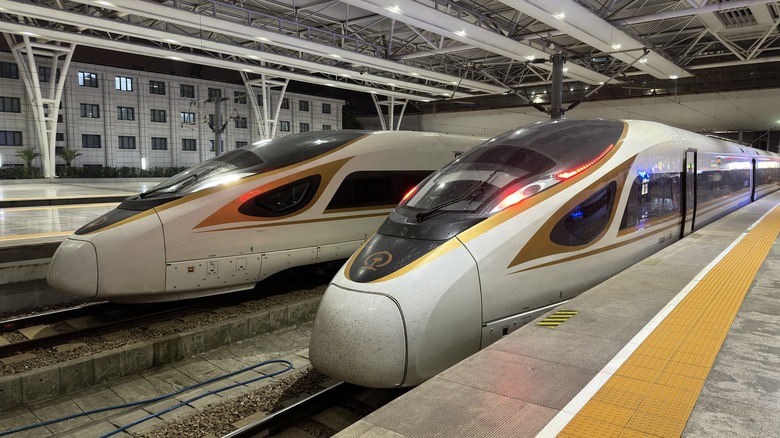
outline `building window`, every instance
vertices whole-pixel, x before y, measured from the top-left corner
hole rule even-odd
[[[129,77],[120,76],[116,76],[115,79],[116,90],[127,91],[133,91],[133,79]]]
[[[61,113],[58,114],[57,122],[59,123],[63,123],[64,117],[63,119],[63,114]]]
[[[56,135],[55,141],[63,141],[65,140],[64,135],[64,133],[59,133],[59,131]]]
[[[183,138],[182,141],[182,150],[185,151],[196,151],[196,139],[189,139]]]
[[[80,109],[81,117],[92,118],[100,118],[100,110],[99,105],[95,104],[85,104],[80,104]]]
[[[82,134],[82,148],[101,148],[101,136],[93,134]]]
[[[151,122],[158,122],[162,123],[166,122],[166,110],[152,109],[150,110],[151,116]]]
[[[257,94],[256,97],[257,103],[260,107],[264,106],[264,102],[263,95],[261,94]]]
[[[221,96],[221,91],[223,90],[216,88],[208,88],[208,97],[211,98],[220,98]]]
[[[289,98],[283,98],[282,100],[281,109],[289,109],[290,107],[290,105]]]
[[[247,128],[247,118],[245,117],[236,117],[234,118],[235,124],[235,128]]]
[[[118,137],[119,145],[119,149],[136,149],[135,138],[134,136],[120,136]]]
[[[22,131],[0,131],[0,145],[5,146],[22,146]]]
[[[151,80],[149,83],[149,93],[152,94],[160,95],[164,95],[166,94],[165,87],[165,82],[159,81],[155,81]]]
[[[0,97],[0,112],[10,112],[19,113],[21,112],[20,107],[20,98],[12,97]]]
[[[209,140],[209,151],[214,152],[214,140]],[[225,142],[221,141],[220,146],[220,153],[223,153],[224,151],[224,143]]]
[[[45,83],[50,82],[51,71],[51,67],[39,66],[38,69],[39,82],[41,82]],[[56,76],[55,80],[58,80],[60,75],[60,71],[58,68],[56,72]]]
[[[305,100],[300,100],[299,103],[299,111],[306,112],[310,111],[309,110],[309,101]]]
[[[243,148],[241,147],[246,147],[248,144],[248,142],[244,141],[236,141],[235,143],[236,149]]]
[[[0,62],[0,77],[6,78],[19,79],[18,71],[18,67],[16,63]]]
[[[310,131],[310,124],[308,123],[303,123],[303,122],[299,124],[299,132],[306,132]]]
[[[88,72],[78,71],[78,82],[79,86],[89,87],[96,88],[98,87],[98,81],[97,74]]]
[[[330,130],[332,129],[331,125],[325,124],[323,125],[322,126],[322,130]]]
[[[195,123],[195,113],[193,112],[181,112],[180,115],[180,119],[182,124],[188,123],[193,124],[191,123]]]
[[[322,113],[325,114],[331,114],[331,104],[329,103],[322,103]]]
[[[290,122],[288,121],[280,121],[279,124],[279,131],[284,132],[290,132]]]
[[[211,127],[215,127],[214,118],[214,114],[209,114],[208,117],[208,123]]]
[[[123,107],[119,106],[121,107],[117,107],[117,119],[120,120],[135,120],[134,113],[134,108],[130,107]]]
[[[195,97],[195,90],[193,85],[180,84],[180,97],[193,98]]]
[[[247,97],[247,93],[245,92],[238,91],[234,91],[234,103],[246,104]]]
[[[167,150],[167,138],[161,137],[151,137],[151,149],[154,150]]]

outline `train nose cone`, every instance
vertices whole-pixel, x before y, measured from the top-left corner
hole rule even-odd
[[[405,332],[400,310],[394,301],[383,295],[373,294],[346,290],[335,285],[330,285],[323,297],[316,316],[310,342],[309,357],[313,367],[334,378],[364,386],[379,387],[395,387],[403,384],[406,358]]]
[[[91,242],[69,238],[59,246],[53,257],[48,270],[47,280],[50,287],[59,292],[70,295],[88,298],[96,296],[98,285],[97,254],[94,246]]]

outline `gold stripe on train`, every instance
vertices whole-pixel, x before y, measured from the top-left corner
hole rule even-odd
[[[194,232],[201,233],[205,233],[225,231],[231,231],[245,229],[261,228],[270,227],[290,225],[297,225],[314,223],[338,221],[343,220],[368,218],[377,217],[386,217],[390,211],[386,209],[375,213],[358,215],[342,216],[335,216],[326,218],[322,218],[305,220],[270,223],[258,223],[250,225],[206,230],[199,230]]]
[[[456,248],[462,243],[463,245],[524,212],[556,195],[582,179],[601,169],[617,152],[624,142],[628,129],[628,124],[624,122],[623,130],[617,142],[607,155],[585,171],[567,180],[561,182],[528,198],[513,206],[488,218],[463,232],[414,261],[387,276],[368,282],[369,283],[377,283],[390,280],[405,274],[448,253]],[[629,160],[635,160],[635,156]]]
[[[156,212],[161,212],[179,205],[196,200],[222,190],[226,188],[254,181],[258,179],[282,173],[298,167],[306,165],[337,152],[352,144],[365,138],[371,134],[367,134],[359,137],[336,148],[321,155],[277,169],[251,176],[238,180],[226,183],[183,196],[182,198],[151,208],[141,213],[122,220],[110,225],[88,233],[83,234],[88,235],[103,231],[141,219],[150,215]]]
[[[311,209],[318,201],[337,173],[348,162],[355,157],[348,157],[280,178],[242,194],[224,205],[194,227],[195,229],[239,222],[260,222],[277,221],[301,215]],[[239,212],[239,208],[248,201],[257,196],[298,180],[320,174],[321,178],[315,195],[304,208],[287,215],[274,217],[261,217],[246,215]]]

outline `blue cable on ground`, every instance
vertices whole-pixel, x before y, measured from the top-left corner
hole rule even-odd
[[[208,392],[178,404],[156,413],[135,421],[114,431],[104,435],[100,438],[108,437],[155,417],[166,413],[176,409],[198,399],[246,384],[272,377],[286,372],[294,368],[290,361],[281,359],[275,359],[263,362],[186,387],[179,390],[156,397],[144,400],[108,407],[100,408],[34,424],[20,427],[0,432],[0,437],[23,431],[32,429],[92,414],[150,403],[156,402],[211,383],[267,365],[275,363],[282,363],[288,365],[285,369],[234,384]]]

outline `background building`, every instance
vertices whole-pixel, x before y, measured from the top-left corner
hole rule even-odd
[[[257,121],[243,85],[129,69],[74,62],[70,66],[63,94],[56,137],[56,149],[65,147],[78,150],[82,153],[73,164],[77,166],[144,167],[191,166],[214,156],[214,133],[211,126],[221,126],[215,120],[215,100],[221,101],[222,120],[227,123],[222,138],[222,150],[227,151],[242,147],[260,139],[261,124]],[[0,61],[0,165],[24,165],[23,161],[14,154],[26,146],[40,147],[34,120],[18,67],[10,53],[1,53]],[[341,129],[343,100],[285,92],[282,100],[275,137],[307,131]],[[270,106],[275,108],[279,101],[280,92],[271,90]],[[39,76],[43,85],[48,76],[39,66]],[[257,95],[257,103],[263,105],[263,99]],[[57,164],[63,164],[62,159],[57,157]],[[33,164],[40,165],[38,158]]]

